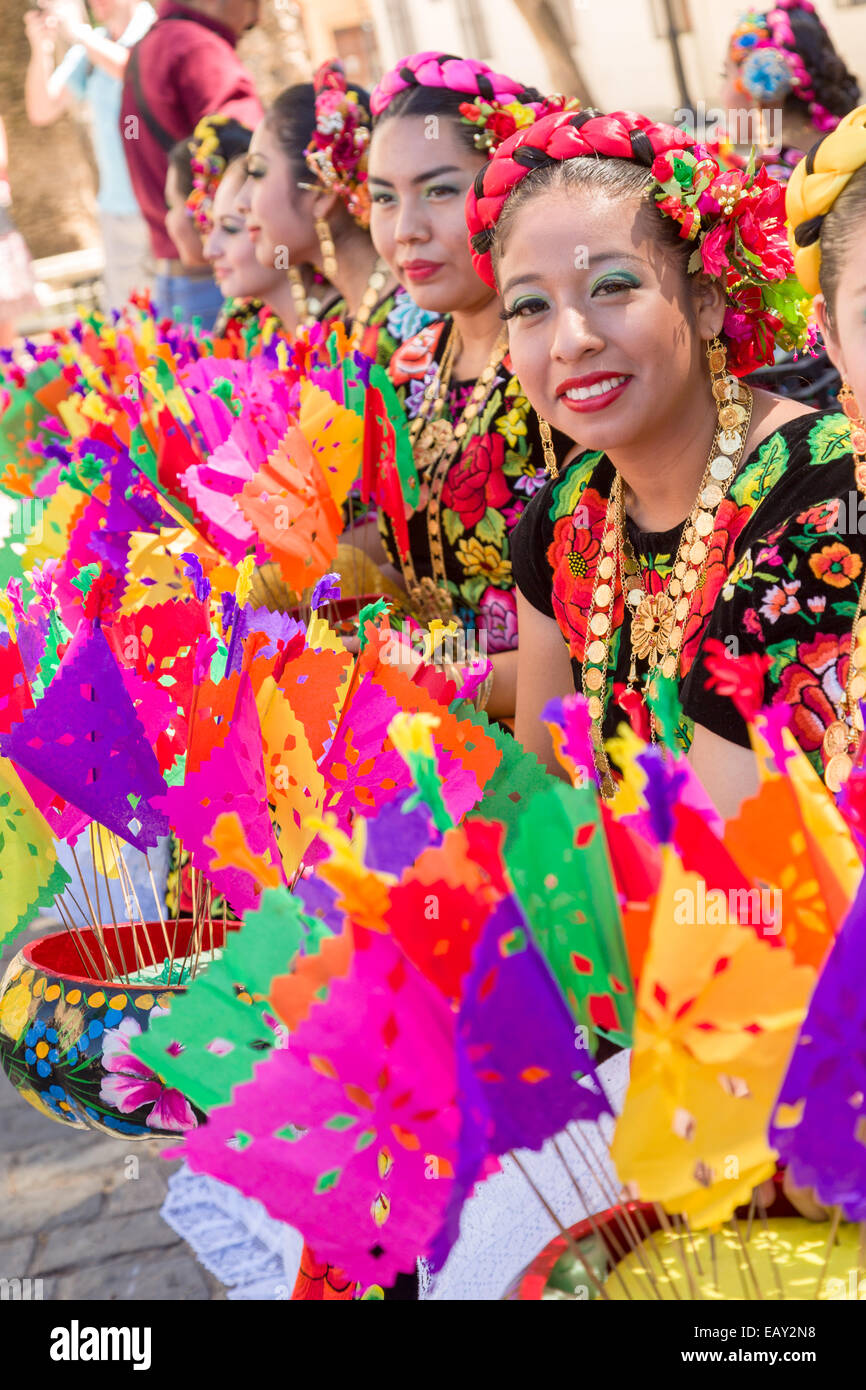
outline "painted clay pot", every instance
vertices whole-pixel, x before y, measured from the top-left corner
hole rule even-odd
[[[196,1125],[201,1117],[180,1092],[167,1086],[130,1052],[130,1041],[170,1007],[172,997],[184,991],[184,985],[134,984],[97,978],[81,961],[105,962],[93,931],[80,931],[81,955],[69,931],[54,932],[26,945],[10,963],[0,988],[0,1064],[21,1096],[47,1116],[78,1129],[93,1129],[130,1139],[174,1136]],[[119,975],[136,959],[130,924],[102,927],[106,950]],[[158,922],[135,926],[140,955],[146,963],[162,961],[166,957],[164,931]],[[181,959],[192,931],[192,922],[179,921],[174,956]],[[222,923],[213,925],[214,946],[222,945]],[[209,951],[211,943],[206,928],[203,949]]]

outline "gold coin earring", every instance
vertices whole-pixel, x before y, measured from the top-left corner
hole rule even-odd
[[[559,476],[558,466],[555,452],[552,441],[551,428],[546,419],[538,415],[539,428],[542,445],[545,471],[553,480]]]
[[[309,306],[302,274],[297,266],[293,265],[288,268],[287,274],[294,307],[299,326],[309,324],[313,319]]]
[[[335,247],[328,222],[323,218],[316,218],[314,225],[320,251],[322,270],[327,280],[333,284],[337,271],[337,263]]]

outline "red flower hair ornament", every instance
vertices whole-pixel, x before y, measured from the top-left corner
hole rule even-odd
[[[367,167],[369,150],[371,117],[356,91],[349,88],[342,64],[337,59],[321,64],[314,77],[316,126],[305,152],[306,163],[321,185],[328,190],[337,192],[358,224],[367,228],[370,220],[370,197],[367,185]]]
[[[532,170],[579,157],[624,159],[644,167],[651,173],[648,192],[661,214],[677,222],[679,236],[696,244],[688,265],[689,273],[702,272],[722,282],[726,301],[724,332],[728,342],[728,370],[742,376],[772,359],[776,343],[791,351],[811,345],[806,296],[794,274],[784,221],[784,190],[763,168],[723,171],[706,146],[697,144],[683,131],[631,112],[600,113],[587,110],[547,114],[530,127],[516,130],[495,149],[486,167],[480,170],[467,197],[466,212],[470,245],[476,270],[485,283],[495,288],[491,254],[497,222],[510,194]]]

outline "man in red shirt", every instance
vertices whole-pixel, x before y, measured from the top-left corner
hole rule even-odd
[[[120,127],[133,189],[148,226],[156,268],[154,300],[159,313],[170,313],[178,305],[185,320],[197,314],[206,328],[212,325],[222,301],[208,268],[202,273],[185,271],[165,227],[165,188],[169,150],[178,141],[190,136],[201,117],[218,111],[234,116],[241,123],[253,129],[263,114],[251,77],[238,59],[234,47],[240,35],[258,22],[259,0],[187,0],[183,5],[164,0],[158,11],[158,20],[131,52],[125,74],[121,104]]]

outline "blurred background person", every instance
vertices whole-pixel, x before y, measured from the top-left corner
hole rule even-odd
[[[8,153],[5,126],[0,116],[0,348],[10,348],[14,341],[16,320],[23,314],[37,308],[30,256],[26,244],[11,217],[11,193],[7,177]]]
[[[143,289],[149,281],[149,238],[129,177],[119,124],[122,79],[131,47],[145,34],[157,16],[147,0],[92,0],[92,12],[100,24],[96,29],[85,21],[84,10],[76,0],[59,0],[25,14],[25,27],[32,49],[25,82],[25,99],[28,118],[35,126],[49,126],[77,100],[84,101],[89,109],[93,146],[99,174],[97,201],[105,264],[103,279],[106,309],[123,307],[132,291]],[[70,46],[56,65],[57,39]]]
[[[218,111],[253,129],[263,113],[251,78],[234,51],[239,36],[257,23],[259,0],[190,0],[185,6],[166,0],[159,8],[157,21],[133,51],[124,76],[120,123],[132,185],[149,229],[156,270],[153,299],[158,313],[171,314],[176,310],[185,322],[197,316],[206,330],[212,328],[222,304],[222,296],[210,273],[195,275],[165,225],[169,153],[178,141],[188,139],[202,117]]]

